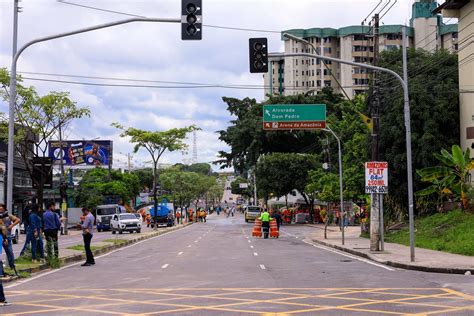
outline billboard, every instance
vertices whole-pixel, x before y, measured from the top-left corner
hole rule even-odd
[[[366,181],[365,186],[365,193],[375,193],[384,194],[388,193],[388,162],[365,162],[365,177]]]
[[[112,165],[113,153],[113,142],[106,140],[96,140],[92,141],[84,140],[70,140],[66,141],[62,141],[63,161],[65,166],[87,167],[102,166],[107,166]],[[48,149],[49,156],[55,164],[59,164],[61,157],[61,146],[59,141],[48,141]]]

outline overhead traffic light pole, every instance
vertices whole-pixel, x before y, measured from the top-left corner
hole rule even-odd
[[[411,125],[409,101],[408,86],[408,82],[403,79],[396,72],[389,69],[345,60],[316,54],[304,53],[272,53],[267,55],[270,57],[278,57],[282,58],[291,57],[306,57],[320,59],[340,63],[387,73],[395,77],[400,83],[403,89],[404,105],[404,117],[406,133],[407,168],[408,184],[408,199],[409,215],[410,237],[410,260],[415,262],[414,239],[414,227],[413,223],[414,219],[413,184],[412,158],[411,137]],[[304,43],[309,44],[306,40],[284,32],[283,37]],[[268,58],[264,61],[264,63],[268,64]],[[266,72],[262,70],[258,72]]]
[[[9,113],[8,136],[8,149],[7,172],[7,205],[8,209],[13,209],[13,176],[14,144],[15,103],[17,96],[17,82],[16,78],[17,74],[17,61],[24,50],[34,44],[55,39],[92,31],[135,22],[151,22],[174,23],[182,23],[182,19],[156,18],[132,18],[98,25],[79,29],[77,30],[58,34],[39,38],[28,42],[21,47],[14,55],[12,60],[9,97]],[[189,3],[199,1],[186,1]],[[201,29],[197,32],[200,33]]]

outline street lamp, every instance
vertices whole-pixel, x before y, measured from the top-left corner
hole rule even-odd
[[[404,105],[404,120],[406,135],[407,167],[408,197],[409,216],[410,238],[410,260],[415,262],[414,233],[414,213],[413,190],[412,152],[411,141],[411,124],[409,100],[406,61],[406,43],[405,28],[403,28],[404,39],[403,40],[404,79],[394,71],[389,69],[340,59],[316,54],[304,53],[273,53],[268,57],[280,57],[284,58],[289,57],[306,57],[322,59],[340,63],[387,73],[395,77],[400,83],[403,89]],[[309,43],[306,40],[284,32],[284,37],[305,43]]]
[[[344,207],[343,202],[344,204],[343,195],[343,182],[342,161],[342,151],[340,139],[333,131],[329,126],[325,126],[327,127],[322,130],[325,131],[330,132],[336,139],[338,143],[338,148],[339,170],[339,175],[340,197],[340,218],[341,218],[340,222],[342,237],[342,244],[343,246],[345,242],[344,229]]]
[[[176,23],[181,23],[181,19],[155,18],[132,18],[79,29],[77,30],[58,34],[39,38],[28,42],[21,47],[13,56],[11,68],[10,89],[9,94],[10,98],[9,103],[9,113],[8,136],[8,149],[7,172],[7,208],[13,208],[13,175],[14,147],[14,134],[15,112],[15,103],[17,95],[17,91],[16,87],[17,83],[16,77],[17,73],[17,62],[20,56],[25,49],[34,44],[73,35],[110,27],[135,22],[153,22]],[[18,24],[14,23],[14,39],[16,39],[17,25]]]

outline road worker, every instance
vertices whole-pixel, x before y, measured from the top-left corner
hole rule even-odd
[[[270,225],[270,221],[273,219],[270,216],[270,215],[266,209],[264,212],[263,211],[258,219],[262,221],[262,227],[264,238],[264,239],[268,239]]]

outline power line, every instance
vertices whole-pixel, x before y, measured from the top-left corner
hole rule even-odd
[[[61,0],[56,0],[60,3],[79,7],[103,12],[112,13],[121,15],[134,17],[147,18],[146,16],[133,14],[114,10],[106,9],[101,8],[92,6],[84,5],[67,1]],[[211,28],[231,30],[242,31],[256,32],[267,33],[276,33],[281,34],[281,31],[268,30],[258,29],[245,28],[225,26],[203,24],[203,26]]]

